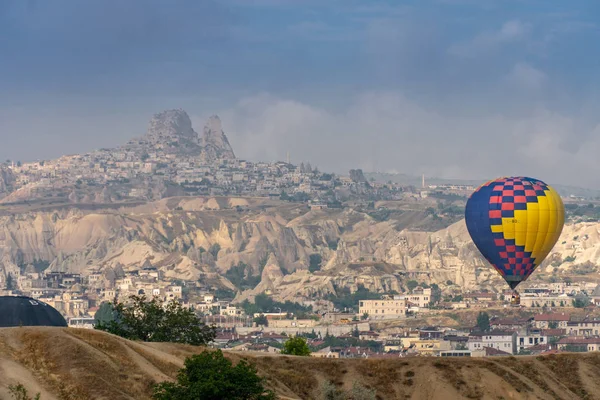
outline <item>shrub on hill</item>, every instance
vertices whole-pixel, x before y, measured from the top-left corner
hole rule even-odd
[[[118,303],[112,306],[115,318],[106,322],[100,321],[94,328],[101,330],[132,340],[138,340],[150,342],[169,342],[184,343],[194,345],[206,345],[216,337],[216,330],[214,326],[209,327],[202,322],[191,309],[187,309],[174,299],[165,305],[157,298],[147,301],[146,296],[130,296],[131,304]]]
[[[10,385],[8,386],[9,392],[14,400],[40,400],[41,396],[39,392],[33,397],[30,396],[27,390],[23,384],[20,383],[16,385]]]
[[[218,350],[213,352],[205,351],[200,354],[189,357],[185,360],[185,367],[179,371],[177,382],[163,382],[155,386],[153,396],[154,400],[189,400],[193,399],[214,400],[228,399],[233,400],[276,400],[275,394],[264,387],[264,379],[257,375],[257,369],[245,360],[241,360],[237,365],[233,366],[231,361],[225,358],[222,351]]]
[[[309,356],[311,352],[308,346],[305,338],[298,336],[289,339],[285,342],[281,351],[281,355],[282,354],[301,356]]]

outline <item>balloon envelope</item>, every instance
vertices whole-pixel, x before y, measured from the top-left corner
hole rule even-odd
[[[478,188],[468,199],[465,212],[466,225],[473,242],[482,254],[494,267],[509,285],[513,289],[521,282],[526,280],[548,255],[561,234],[564,223],[564,206],[560,197],[554,189],[540,180],[526,177],[503,177],[486,183]]]

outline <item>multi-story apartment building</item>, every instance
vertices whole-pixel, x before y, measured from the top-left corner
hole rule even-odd
[[[474,351],[482,350],[488,347],[503,351],[511,354],[515,354],[517,346],[517,332],[501,331],[491,331],[493,332],[474,333],[470,334],[467,344],[469,350]]]
[[[407,308],[407,300],[400,296],[396,296],[392,299],[368,300],[361,300],[359,303],[359,315],[368,314],[370,319],[392,319],[405,317]]]

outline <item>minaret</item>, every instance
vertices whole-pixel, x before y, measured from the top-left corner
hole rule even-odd
[[[423,173],[422,178],[422,188],[425,188],[425,176]]]
[[[290,164],[290,154],[288,150],[287,153],[287,164]]]

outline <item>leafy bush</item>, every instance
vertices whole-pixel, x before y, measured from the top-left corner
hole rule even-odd
[[[20,383],[16,385],[10,385],[8,386],[9,392],[14,400],[40,400],[41,395],[38,392],[34,397],[30,397],[27,390],[24,386],[24,385]]]
[[[189,357],[185,360],[185,367],[178,372],[177,382],[163,382],[155,386],[153,396],[154,400],[190,400],[194,399],[213,400],[229,399],[234,400],[276,400],[275,394],[264,387],[265,379],[258,376],[256,368],[245,360],[241,360],[237,365],[233,366],[231,361],[225,358],[222,351],[218,350],[213,352],[205,351],[200,354]]]
[[[408,280],[410,281],[407,281],[406,285],[409,291],[411,291],[413,290],[419,285],[417,281],[413,280]]]
[[[246,314],[251,315],[258,313],[262,313],[273,312],[281,310],[283,312],[293,313],[300,318],[303,317],[307,317],[312,314],[312,306],[302,306],[301,304],[289,301],[283,302],[276,302],[269,296],[263,293],[255,296],[255,302],[251,303],[247,300],[245,300],[240,304]]]
[[[298,336],[289,339],[285,342],[282,351],[281,349],[281,354],[293,355],[300,356],[309,356],[311,352],[308,346],[305,338]]]
[[[174,299],[165,305],[157,298],[147,301],[145,296],[130,296],[131,304],[117,303],[113,308],[116,318],[107,322],[99,322],[94,329],[102,330],[132,340],[138,340],[150,342],[169,342],[184,343],[194,345],[204,345],[212,341],[216,335],[216,330],[214,326],[210,327],[201,322],[192,310],[185,308]]]
[[[381,294],[371,292],[359,283],[357,292],[351,293],[347,287],[340,289],[336,288],[337,295],[328,294],[327,300],[331,301],[337,310],[351,309],[358,311],[359,300],[372,300],[381,298]]]
[[[226,272],[225,276],[239,289],[244,290],[249,289],[253,289],[260,282],[261,276],[252,276],[251,271],[248,265],[240,261],[237,265],[233,266]]]

